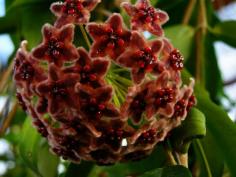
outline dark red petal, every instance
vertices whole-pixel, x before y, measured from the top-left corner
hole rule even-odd
[[[51,88],[47,82],[42,82],[43,83],[39,83],[37,86],[37,91],[41,94],[48,94],[50,92]]]
[[[118,109],[116,109],[116,107],[112,104],[107,104],[105,110],[103,111],[104,115],[104,116],[111,117],[119,117],[120,115],[120,113]]]
[[[91,59],[88,54],[88,53],[84,48],[80,47],[78,50],[79,56],[80,56],[78,62],[82,67],[86,65],[91,65]]]
[[[129,16],[133,16],[137,11],[137,10],[134,6],[127,2],[123,2],[121,5],[125,10]]]
[[[87,28],[87,30],[90,34],[93,39],[100,39],[102,35],[103,36],[105,33],[106,35],[106,32],[103,26],[99,24],[95,23],[89,23],[86,28]]]
[[[79,92],[80,97],[83,99],[89,99],[91,94],[93,96],[95,96],[94,93],[95,92],[94,89],[87,85],[83,85],[79,83],[77,83],[75,87],[76,91]]]
[[[50,99],[49,102],[49,110],[51,114],[54,114],[60,111],[59,109],[61,108],[59,107],[60,103],[56,100],[54,99]]]
[[[139,8],[146,8],[151,6],[149,2],[149,0],[138,0],[136,4],[136,7]]]
[[[93,57],[105,57],[106,55],[106,50],[105,50],[107,46],[107,40],[102,40],[95,42],[92,46],[90,50],[90,55]]]
[[[45,42],[46,41],[50,39],[53,34],[53,30],[55,30],[52,28],[54,27],[49,24],[45,24],[42,29],[42,33],[44,37]]]
[[[159,53],[161,51],[163,44],[164,43],[160,40],[155,40],[150,42],[151,44],[151,48],[153,53]]]
[[[86,0],[83,2],[83,6],[90,11],[91,11],[95,8],[97,4],[101,2],[101,0]]]
[[[146,44],[145,39],[142,37],[144,36],[142,36],[137,32],[133,32],[131,38],[131,40],[130,45],[134,47],[138,47],[137,48],[141,49],[145,48]]]
[[[70,42],[72,42],[74,35],[74,25],[70,24],[65,26],[60,30],[59,35],[59,40],[63,42],[65,41]]]
[[[49,69],[49,76],[51,80],[56,81],[60,79],[60,76],[58,74],[59,68],[54,65],[55,64],[50,64]]]
[[[56,3],[52,3],[50,7],[50,9],[52,12],[53,13],[57,16],[61,15],[63,12],[63,4],[58,2],[54,2]]]
[[[43,59],[45,56],[46,51],[47,53],[48,47],[46,45],[42,44],[40,46],[34,49],[33,49],[32,53],[33,57],[35,57],[37,59]]]
[[[83,9],[80,11],[81,15],[77,15],[75,18],[74,23],[77,24],[85,24],[89,22],[90,16],[90,12],[88,10],[84,9]]]
[[[74,16],[70,16],[63,14],[63,15],[59,17],[56,21],[54,26],[58,28],[60,28],[65,25],[68,24],[73,23],[74,22],[76,17]]]
[[[140,84],[144,78],[145,76],[145,72],[140,70],[139,68],[133,68],[132,71],[132,77],[133,81],[137,84]]]
[[[154,22],[153,23],[149,25],[149,32],[155,35],[159,36],[163,36],[164,32],[163,34],[163,30],[160,25]]]
[[[100,77],[104,76],[106,73],[109,67],[109,63],[110,64],[108,60],[98,59],[97,59],[93,61],[93,67],[94,73],[95,73]]]
[[[79,57],[79,55],[77,49],[74,45],[70,44],[65,47],[67,48],[64,48],[62,54],[63,52],[64,58],[62,58],[66,61],[70,61],[76,59],[80,58]]]
[[[112,87],[108,86],[104,87],[103,87],[96,89],[96,96],[97,100],[99,100],[101,102],[105,102],[109,101],[112,97]]]
[[[120,65],[121,63],[121,65],[126,67],[130,67],[134,66],[134,65],[136,61],[135,61],[133,56],[135,52],[134,50],[130,49],[128,50],[121,55],[117,60]]]
[[[123,20],[121,16],[122,15],[120,15],[116,13],[114,14],[108,19],[106,23],[108,23],[114,31],[118,31],[122,30]]]
[[[163,11],[159,10],[158,10],[157,14],[159,18],[158,19],[159,23],[162,24],[166,23],[169,19],[169,17],[167,13]]]

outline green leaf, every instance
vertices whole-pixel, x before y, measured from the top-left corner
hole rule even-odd
[[[147,172],[144,174],[138,177],[190,177],[192,176],[189,170],[186,168],[182,166],[176,165],[178,166],[174,166],[166,167],[158,169],[148,172]]]
[[[33,130],[30,120],[30,118],[27,118],[23,126],[21,135],[22,137],[22,139],[19,146],[19,151],[22,158],[25,164],[38,175],[41,176],[42,176],[38,170],[37,165],[37,155],[38,143],[40,140],[40,136],[34,128]]]
[[[181,53],[182,53],[186,60],[187,59],[188,59],[190,55],[192,47],[195,31],[193,27],[185,25],[174,25],[176,26],[172,26],[165,28],[165,33],[166,37],[170,39],[175,48],[179,49]]]
[[[190,145],[191,141],[196,138],[200,138],[206,135],[206,130],[205,117],[203,113],[197,109],[196,108],[192,108],[184,122],[177,128],[173,130],[171,138],[171,143],[175,151],[182,153],[187,153]]]
[[[41,177],[56,177],[57,175],[57,167],[59,162],[59,158],[53,155],[49,152],[49,148],[45,139],[43,139],[32,125],[30,119],[31,118],[27,118],[24,123],[21,134],[20,135],[22,136],[21,141],[19,145],[19,151],[24,163],[38,176]]]
[[[77,164],[71,163],[68,167],[66,173],[64,177],[74,177],[76,174],[76,177],[87,177],[93,168],[94,167],[94,163],[90,162],[82,161],[81,164]]]
[[[226,21],[224,22],[218,23],[211,31],[215,37],[218,39],[216,40],[221,40],[234,47],[236,47],[236,37],[235,33],[236,25],[236,21]]]
[[[206,118],[207,132],[208,130],[211,134],[215,143],[215,144],[219,150],[219,152],[224,159],[230,171],[232,176],[236,176],[236,170],[235,166],[236,158],[236,149],[235,151],[236,143],[236,126],[233,121],[229,118],[226,112],[220,107],[211,101],[209,95],[206,90],[200,87],[199,84],[196,84],[195,91],[198,103],[197,105],[198,109],[202,111],[204,114]],[[183,80],[186,81],[191,77],[189,73],[187,71],[183,71],[185,72],[182,72]]]

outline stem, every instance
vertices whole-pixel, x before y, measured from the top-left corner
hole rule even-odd
[[[184,153],[186,154],[178,154],[180,162],[181,162],[181,165],[186,166],[184,167],[188,168],[188,153]]]
[[[18,107],[18,103],[16,102],[15,102],[12,109],[9,113],[4,122],[2,127],[0,127],[0,136],[2,136],[5,132],[9,126],[16,112]]]
[[[88,47],[90,48],[91,47],[91,43],[85,30],[83,25],[79,25],[80,29],[85,40]]]
[[[176,161],[171,151],[170,150],[166,150],[166,152],[168,159],[172,166],[173,165],[177,165]]]
[[[14,65],[14,61],[12,60],[10,65],[5,72],[4,71],[2,78],[1,76],[0,87],[0,94],[4,89],[12,72],[13,67]]]
[[[198,0],[190,0],[186,10],[185,13],[184,18],[183,16],[182,24],[187,25],[188,24],[190,19],[195,5],[197,1]]]
[[[199,6],[198,23],[198,30],[196,34],[196,76],[195,74],[196,80],[197,82],[204,86],[205,85],[205,81],[204,64],[204,57],[205,53],[204,46],[204,42],[207,30],[207,20],[206,11],[205,0],[199,0]]]
[[[197,139],[196,142],[197,147],[198,145],[199,150],[205,164],[206,169],[208,176],[208,177],[212,177],[212,175],[209,164],[206,157],[204,150],[200,141],[200,140]]]

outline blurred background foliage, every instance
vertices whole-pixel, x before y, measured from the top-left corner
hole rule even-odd
[[[0,66],[0,96],[6,98],[2,110],[0,110],[0,133],[1,143],[0,147],[7,147],[7,150],[0,154],[0,165],[3,164],[7,167],[5,171],[0,173],[3,177],[32,177],[36,176],[45,177],[53,177],[57,176],[66,177],[123,177],[127,176],[156,177],[176,176],[187,177],[191,176],[198,177],[236,177],[236,127],[233,121],[229,117],[226,111],[236,104],[224,93],[224,85],[235,83],[235,80],[225,83],[218,65],[216,52],[214,46],[215,41],[222,41],[235,48],[236,46],[236,21],[226,21],[222,22],[216,15],[216,10],[221,8],[225,5],[233,2],[228,0],[218,0],[213,2],[210,0],[151,0],[151,3],[156,7],[168,12],[170,19],[168,23],[164,26],[166,36],[172,41],[175,47],[180,49],[185,58],[185,64],[186,68],[183,72],[183,81],[188,82],[189,78],[194,76],[197,82],[195,92],[198,100],[197,109],[193,109],[188,117],[181,127],[177,128],[167,142],[160,143],[150,157],[138,162],[133,162],[106,167],[100,167],[88,162],[83,162],[78,165],[70,163],[56,157],[49,152],[47,142],[36,131],[32,126],[30,120],[27,116],[19,107],[15,98],[15,91],[14,84],[11,77],[12,65],[12,60],[21,40],[28,40],[30,49],[35,46],[41,41],[41,28],[44,23],[52,23],[55,18],[49,11],[49,7],[53,0],[5,0],[6,15],[0,18],[0,34],[9,34],[14,45],[15,50],[9,58],[8,63]],[[92,14],[92,21],[101,21],[106,19],[111,12],[120,12],[127,23],[129,18],[119,6],[122,0],[103,0]],[[183,156],[186,161],[186,153],[188,153],[188,162],[184,165],[188,164],[188,169],[181,166],[170,166],[169,151],[176,153],[180,161]],[[85,42],[82,37],[78,29],[74,40],[77,45],[84,45]],[[226,107],[222,104],[222,100],[227,100],[230,104]],[[130,0],[134,3],[136,0]]]

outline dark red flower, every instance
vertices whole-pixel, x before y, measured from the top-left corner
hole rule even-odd
[[[141,145],[154,144],[156,142],[157,130],[153,128],[150,129],[145,131],[139,136],[140,137],[136,140],[135,144],[137,145]]]
[[[78,73],[80,76],[80,83],[89,85],[95,88],[101,86],[103,83],[104,85],[104,76],[106,73],[108,69],[109,65],[109,62],[110,61],[99,58],[95,59],[92,60],[89,56],[86,50],[82,48],[80,48],[79,47],[78,52],[80,56],[74,66],[67,68],[65,68],[64,72],[71,72]]]
[[[187,110],[188,112],[195,104],[196,106],[196,99],[194,95],[191,95],[188,101]]]
[[[144,78],[146,73],[150,73],[151,72],[155,74],[160,74],[164,69],[164,68],[158,59],[158,53],[161,51],[162,47],[162,41],[160,40],[154,40],[147,43],[143,37],[139,34],[139,33],[135,32],[132,34],[130,48],[125,52],[118,58],[118,61],[121,65],[132,69],[132,77],[135,83],[139,84]]]
[[[76,86],[76,88],[78,92],[80,104],[80,109],[82,113],[89,121],[102,119],[100,118],[105,117],[119,117],[119,112],[115,107],[110,101],[112,97],[112,88],[108,86],[101,87],[94,89],[92,87],[78,83]]]
[[[137,30],[141,30],[145,31],[146,30],[153,34],[158,36],[162,36],[163,35],[163,31],[161,27],[161,25],[162,25],[167,22],[169,18],[167,13],[158,9],[156,9],[150,5],[150,4],[149,0],[138,0],[136,4],[134,5],[131,4],[127,2],[122,3],[122,5],[125,10],[131,18],[131,21],[132,29]]]
[[[63,65],[65,61],[69,61],[77,59],[79,56],[76,48],[72,43],[74,35],[74,26],[72,25],[67,25],[59,29],[48,24],[47,24],[43,26],[42,32],[44,37],[43,40],[42,44],[41,44],[32,51],[32,54],[35,59],[42,60],[46,60],[50,63],[53,63],[58,66],[63,66]]]
[[[75,74],[66,74],[61,71],[55,65],[51,64],[49,68],[49,78],[46,80],[38,84],[37,89],[37,93],[38,91],[39,95],[47,99],[48,103],[48,107],[51,114],[54,114],[62,109],[71,108],[78,108],[78,100],[76,100],[75,95],[76,97],[74,86],[75,88],[75,84],[79,81],[79,75]]]
[[[92,11],[101,0],[65,0],[65,2],[64,3],[60,2],[56,2],[51,5],[51,10],[58,18],[55,24],[58,27],[60,27],[66,24],[71,23],[78,24],[76,25],[88,23],[90,18],[90,11]]]
[[[100,147],[107,146],[113,151],[117,151],[116,152],[120,150],[122,146],[122,141],[131,136],[133,131],[134,130],[130,128],[132,127],[125,126],[125,123],[119,120],[112,120],[114,121],[106,122],[105,121],[98,124],[97,128],[102,134],[97,140],[95,144],[96,147]]]
[[[91,158],[95,161],[96,161],[97,164],[100,165],[106,166],[114,164],[119,158],[119,156],[114,154],[113,152],[108,149],[99,149],[97,150],[91,151],[90,154]]]
[[[88,24],[87,29],[89,32],[94,41],[94,42],[91,49],[91,56],[94,57],[100,56],[101,57],[108,55],[114,60],[122,53],[129,44],[131,34],[130,31],[128,31],[124,25],[122,17],[118,14],[114,14],[105,22],[107,23],[102,24],[92,23]]]
[[[33,84],[41,81],[45,79],[46,77],[44,73],[44,70],[37,65],[38,63],[31,58],[30,59],[30,54],[28,53],[26,49],[27,43],[26,41],[23,41],[21,45],[21,47],[17,52],[14,65],[14,79],[18,87],[23,88],[25,89],[28,95],[32,94],[33,89],[34,91]]]
[[[173,114],[174,110],[174,108],[173,108],[176,101],[176,95],[178,94],[178,90],[176,84],[172,82],[170,76],[169,72],[165,71],[159,76],[155,82],[152,82],[152,85],[150,86],[150,90],[149,94],[147,98],[148,102],[146,115],[148,119],[149,118],[150,118],[156,114],[164,116],[169,117]]]
[[[124,104],[123,104],[121,108],[121,112],[123,115],[123,117],[127,119],[129,117],[131,118],[134,124],[136,124],[140,123],[141,120],[143,115],[147,109],[147,103],[148,105],[147,98],[149,92],[149,88],[151,84],[151,82],[149,83],[147,83],[140,86],[136,86],[129,88],[126,100]]]

